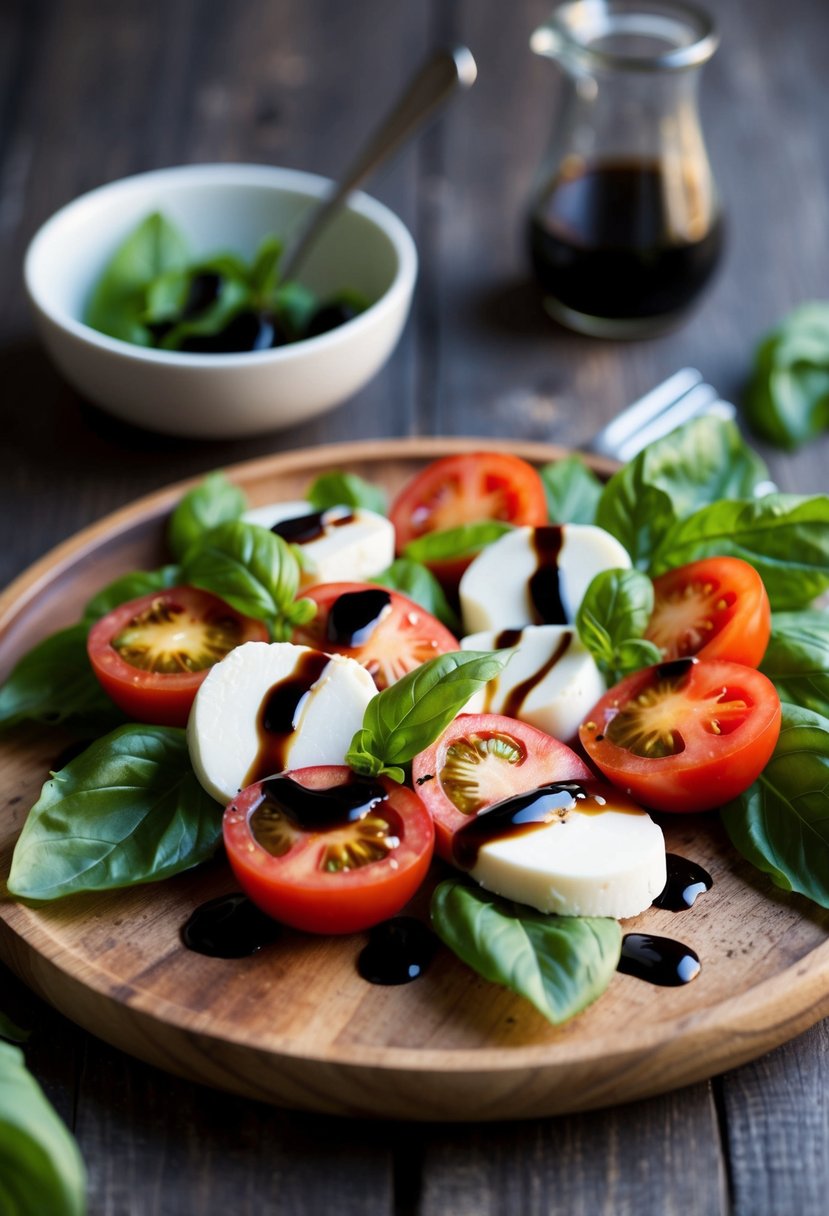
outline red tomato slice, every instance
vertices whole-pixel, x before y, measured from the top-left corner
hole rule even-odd
[[[452,842],[454,834],[475,815],[487,806],[553,781],[586,780],[592,777],[590,770],[570,748],[534,727],[503,715],[471,714],[457,717],[434,744],[415,758],[412,765],[413,779],[420,795],[435,820],[437,853],[447,861],[452,861]]]
[[[726,803],[751,785],[770,758],[780,731],[781,711],[778,695],[772,683],[754,668],[726,661],[685,658],[650,667],[626,677],[600,700],[580,729],[580,739],[590,758],[606,777],[646,806],[662,811],[687,812],[708,810]]]
[[[90,630],[86,647],[96,676],[110,698],[134,720],[161,725],[185,726],[197,691],[211,667],[235,647],[249,641],[267,641],[269,636],[265,623],[242,616],[215,595],[190,587],[178,587],[149,594],[122,604],[100,619]]]
[[[749,563],[733,557],[717,557],[700,560],[667,572],[654,580],[655,606],[645,636],[662,649],[666,659],[695,655],[702,659],[722,659],[757,667],[763,658],[771,632],[771,612],[768,597],[760,575]]]
[[[404,486],[391,506],[390,517],[396,532],[398,554],[403,552],[407,544],[426,533],[451,529],[465,524],[489,520],[501,521],[518,526],[539,526],[548,523],[546,494],[540,475],[530,464],[514,455],[485,451],[445,457],[432,462]],[[430,569],[450,590],[456,587],[461,575],[472,559],[468,556],[429,563]]]
[[[381,691],[410,671],[440,654],[459,650],[459,642],[441,623],[413,601],[390,589],[362,583],[333,583],[318,585],[303,592],[303,596],[313,599],[318,607],[317,615],[308,623],[293,630],[292,641],[329,653],[338,653],[355,659],[367,669]]]
[[[309,932],[344,934],[365,929],[398,913],[423,882],[433,853],[434,831],[429,813],[416,793],[386,778],[363,779],[344,766],[324,766],[303,769],[273,777],[245,788],[226,809],[223,826],[226,849],[235,876],[250,899],[267,914],[284,923]]]

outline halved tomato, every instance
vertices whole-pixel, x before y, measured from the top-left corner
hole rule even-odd
[[[390,515],[396,534],[397,553],[401,553],[409,543],[427,533],[451,529],[466,524],[490,520],[500,521],[517,526],[539,526],[548,523],[547,501],[543,483],[539,474],[530,464],[516,456],[500,452],[480,451],[445,457],[432,462],[405,485],[392,504]],[[450,591],[456,588],[462,574],[474,555],[427,563],[431,570]]]
[[[694,562],[667,572],[654,580],[655,606],[644,636],[661,648],[667,660],[694,654],[701,659],[722,659],[757,667],[763,658],[771,632],[771,612],[768,597],[760,575],[749,563],[734,557],[713,557]]]
[[[607,778],[647,807],[670,812],[705,811],[721,805],[745,790],[758,777],[771,755],[780,732],[781,710],[778,695],[771,681],[751,667],[722,660],[699,660],[691,657],[669,661],[631,674],[605,694],[579,729],[579,737],[589,757]]]
[[[410,790],[386,778],[360,778],[345,766],[323,766],[301,769],[265,779],[244,789],[226,808],[223,825],[224,839],[231,867],[245,892],[260,909],[283,923],[310,932],[344,934],[366,929],[396,914],[408,902],[425,877],[433,851],[434,828],[422,800]]]
[[[111,699],[134,720],[161,725],[184,726],[197,691],[211,667],[237,646],[249,641],[268,641],[267,625],[241,615],[216,596],[193,587],[178,587],[160,591],[123,603],[101,618],[90,630],[86,646],[95,675]]]
[[[317,614],[311,621],[294,629],[291,641],[329,653],[338,653],[355,659],[367,669],[381,691],[421,664],[441,654],[459,650],[459,642],[441,623],[413,601],[399,593],[383,587],[358,583],[329,583],[312,587],[302,593],[317,604]]]
[[[417,789],[435,821],[437,852],[447,861],[452,861],[452,842],[454,834],[483,808],[517,794],[532,790],[553,781],[586,780],[592,777],[590,770],[569,747],[534,727],[503,715],[487,714],[468,714],[457,717],[436,741],[413,760],[412,774]]]

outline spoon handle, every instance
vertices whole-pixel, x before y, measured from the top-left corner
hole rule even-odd
[[[469,88],[476,80],[477,70],[472,53],[464,46],[450,51],[441,51],[427,61],[417,73],[387,116],[371,136],[349,169],[328,198],[315,206],[281,258],[280,279],[290,279],[319,234],[342,205],[349,194],[407,139],[445,102],[457,86]]]

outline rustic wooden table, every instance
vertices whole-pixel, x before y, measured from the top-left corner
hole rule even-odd
[[[829,10],[821,0],[716,4],[724,45],[704,76],[703,117],[729,218],[728,255],[715,286],[688,324],[665,338],[626,345],[570,337],[547,320],[527,276],[522,243],[522,208],[552,120],[557,84],[553,68],[528,53],[528,35],[547,12],[544,0],[497,5],[448,0],[393,6],[379,0],[244,0],[237,4],[180,0],[6,0],[0,8],[0,373],[4,387],[0,475],[0,581],[7,581],[57,541],[124,502],[172,480],[259,454],[345,438],[433,433],[508,436],[578,445],[629,400],[682,364],[696,365],[726,395],[738,396],[754,341],[783,313],[802,300],[826,295],[829,278],[829,126],[826,115]],[[435,45],[460,41],[472,47],[481,69],[477,87],[371,186],[402,217],[418,241],[421,271],[414,312],[403,341],[383,373],[353,401],[311,425],[239,443],[178,442],[124,428],[80,401],[58,376],[35,341],[20,282],[21,252],[37,225],[59,205],[99,183],[136,171],[181,162],[231,160],[274,163],[335,174],[417,60]],[[752,1065],[674,1094],[619,1109],[523,1124],[447,1127],[345,1121],[280,1112],[173,1079],[117,1053],[41,1006],[0,968],[0,1007],[36,1028],[27,1051],[29,1063],[78,1139],[90,1173],[89,1205],[94,1216],[341,1213],[468,1216],[498,1213],[787,1216],[824,1216],[829,1188],[828,1027],[824,1023]],[[783,489],[825,491],[829,439],[790,457],[764,451]]]

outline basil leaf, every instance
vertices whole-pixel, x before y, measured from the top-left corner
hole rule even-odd
[[[218,334],[230,324],[238,314],[251,308],[251,294],[247,283],[223,275],[220,288],[212,302],[192,316],[186,316],[165,333],[158,344],[161,349],[170,350],[180,350],[185,339],[195,336],[208,337]]]
[[[425,566],[405,558],[395,560],[386,570],[371,578],[372,583],[388,587],[405,595],[441,621],[455,636],[460,636],[462,627],[457,615],[450,605],[439,582]]]
[[[572,455],[556,462],[548,464],[539,470],[545,489],[550,520],[555,523],[570,523],[591,524],[595,522],[597,507],[603,491],[603,484],[578,456]]]
[[[384,491],[355,474],[338,471],[332,471],[318,476],[308,490],[307,498],[315,510],[321,510],[340,505],[356,508],[363,508],[385,515],[387,508],[387,500]]]
[[[652,556],[676,521],[719,499],[752,496],[756,488],[767,479],[767,469],[761,459],[746,446],[733,423],[709,415],[693,420],[647,447],[610,479],[601,496],[596,513],[596,523],[617,537],[626,548],[636,566],[647,570]]]
[[[282,538],[261,526],[241,521],[221,524],[187,552],[182,564],[182,577],[187,584],[212,592],[242,614],[269,622],[278,639],[288,633],[286,615],[294,600],[299,586],[300,568],[292,549]]]
[[[656,575],[674,567],[708,556],[736,556],[751,563],[762,577],[773,610],[786,610],[807,606],[829,586],[829,497],[772,494],[758,500],[717,502],[676,523],[665,537],[653,557],[651,573]]]
[[[829,428],[829,302],[816,302],[803,305],[792,312],[761,343],[756,352],[752,377],[744,401],[744,414],[749,424],[756,433],[770,442],[784,448],[793,449]]]
[[[473,555],[514,528],[504,521],[488,520],[468,524],[441,531],[430,532],[410,542],[404,550],[404,557],[419,562],[437,561]]]
[[[611,982],[620,957],[622,936],[619,924],[611,918],[562,917],[543,914],[490,894],[463,881],[451,879],[438,884],[432,899],[431,912],[433,927],[447,946],[464,962],[489,981],[499,984],[528,999],[545,1018],[557,1025],[565,1022],[599,997]]]
[[[0,1038],[19,1043],[27,1041],[30,1036],[30,1032],[19,1027],[6,1015],[0,1012]]]
[[[631,671],[660,661],[662,653],[656,646],[642,638],[653,611],[654,597],[653,585],[649,577],[636,569],[614,569],[601,572],[591,581],[576,615],[576,624],[581,641],[591,654],[610,685],[614,684]]]
[[[280,284],[272,294],[271,307],[277,318],[291,340],[298,340],[305,336],[310,321],[317,307],[317,298],[310,290],[295,282]]]
[[[152,334],[144,322],[146,290],[152,280],[168,271],[184,269],[187,257],[186,242],[178,230],[159,213],[153,213],[135,228],[118,248],[104,270],[94,289],[85,314],[86,323],[101,332],[134,344],[148,346],[153,344]]]
[[[46,1098],[42,1090],[25,1066],[23,1054],[16,1048],[0,1042],[0,1210],[14,1216],[83,1216],[86,1211],[86,1179],[84,1165],[75,1141]]]
[[[829,613],[815,610],[773,614],[771,637],[760,670],[774,682],[781,699],[829,717]]]
[[[99,592],[86,604],[83,614],[83,621],[89,625],[127,601],[179,585],[180,579],[180,571],[177,565],[168,565],[154,571],[138,571],[126,574],[115,580]]]
[[[95,734],[124,721],[124,716],[107,697],[94,675],[88,659],[86,644],[88,628],[87,623],[79,623],[49,636],[20,659],[0,689],[0,726],[11,726],[28,719],[52,725],[65,723],[81,734]]]
[[[722,819],[733,845],[757,868],[770,876],[778,888],[803,894],[825,908],[829,908],[829,816],[826,811],[829,794],[829,719],[798,706],[783,704],[781,733],[773,755],[757,781],[739,797],[722,809]]]
[[[168,527],[168,544],[176,558],[181,559],[192,545],[203,540],[206,533],[223,523],[237,520],[247,508],[247,501],[243,492],[226,478],[220,470],[209,474],[196,486],[185,494],[173,512]]]
[[[397,781],[402,779],[401,767],[432,743],[479,689],[500,674],[512,655],[511,651],[486,652],[458,651],[441,655],[423,664],[380,693],[370,701],[365,711],[362,728],[355,736],[345,760],[356,772],[370,776],[386,773]]]
[[[160,880],[201,863],[212,855],[221,839],[221,809],[202,789],[191,768],[184,729],[129,724],[94,742],[89,748],[45,783],[39,799],[30,812],[14,851],[7,888],[14,896],[35,900],[51,900],[81,891],[106,890]]]
[[[266,306],[276,285],[278,264],[283,250],[283,243],[275,235],[270,234],[261,241],[253,260],[248,276],[249,285],[260,307]]]

